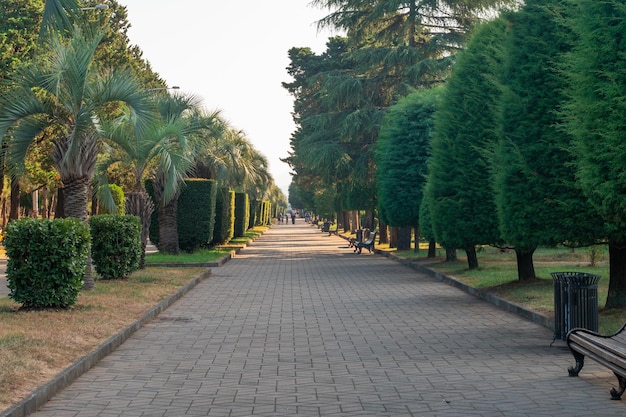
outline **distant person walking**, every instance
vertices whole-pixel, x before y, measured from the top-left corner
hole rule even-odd
[[[310,216],[309,212],[306,212],[305,215],[305,219],[306,223],[309,223],[310,221]]]
[[[292,211],[291,216],[292,224],[295,224],[296,214],[294,211]]]

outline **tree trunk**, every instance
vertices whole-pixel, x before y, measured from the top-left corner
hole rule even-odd
[[[403,226],[398,229],[398,233],[397,250],[411,250],[411,241],[412,227],[408,226]]]
[[[419,225],[417,225],[413,227],[414,233],[414,253],[419,253],[420,248],[419,245],[420,241],[419,230]]]
[[[387,225],[381,222],[380,223],[379,243],[380,244],[385,244],[389,243],[388,229]]]
[[[41,190],[42,198],[42,218],[48,219],[49,217],[49,206],[48,197],[49,199],[48,187],[44,185]]]
[[[478,262],[476,249],[477,248],[473,245],[466,247],[465,250],[467,257],[468,267],[470,270],[478,268]]]
[[[626,242],[618,242],[612,239],[609,239],[609,286],[605,308],[617,308],[626,306]]]
[[[170,254],[178,254],[180,251],[178,240],[177,223],[177,205],[178,197],[176,196],[166,206],[159,205],[158,217],[159,219],[159,251]]]
[[[20,187],[19,182],[17,178],[11,177],[10,204],[9,221],[19,219],[19,201]]]
[[[84,222],[87,222],[87,207],[89,199],[89,191],[90,179],[86,177],[80,178],[62,178],[64,193],[64,212],[67,217],[77,218]],[[83,280],[83,290],[90,290],[95,287],[95,283],[92,270],[92,262],[91,251],[89,251],[87,262],[86,274]]]
[[[519,281],[523,281],[530,280],[536,278],[533,261],[534,248],[526,251],[515,249],[517,261],[518,279]]]
[[[453,262],[457,260],[457,253],[456,249],[452,249],[446,248],[446,262]]]
[[[139,269],[145,269],[145,258],[147,243],[149,235],[149,231],[151,216],[154,210],[154,206],[150,197],[145,191],[132,191],[126,197],[126,213],[132,215],[138,216],[141,224],[141,245],[142,251],[139,264]]]
[[[358,210],[352,210],[351,213],[351,228],[352,230],[356,230],[361,229],[360,220],[360,215]]]
[[[389,247],[392,248],[397,248],[398,246],[398,238],[399,228],[395,226],[390,226],[389,229]]]
[[[375,230],[375,220],[374,211],[372,210],[366,210],[365,213],[365,218],[363,223],[364,223],[363,227],[371,230]]]
[[[65,201],[64,196],[63,187],[59,187],[57,193],[57,199],[54,218],[65,218],[64,201]]]
[[[350,212],[348,211],[343,211],[342,214],[343,222],[343,226],[344,232],[348,233],[352,231],[353,229],[351,228],[350,219]]]
[[[432,238],[429,242],[428,254],[427,257],[430,258],[434,258],[437,256],[436,249],[436,241],[433,239]]]

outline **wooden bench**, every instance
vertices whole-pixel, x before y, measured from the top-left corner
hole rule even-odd
[[[375,232],[370,232],[369,237],[364,241],[360,242],[356,242],[354,248],[355,246],[354,252],[359,252],[357,253],[361,254],[363,248],[367,248],[370,253],[374,251],[375,242],[376,234],[377,236],[377,231],[373,231]]]
[[[619,390],[613,387],[610,392],[612,400],[619,400],[626,389],[626,323],[620,330],[612,335],[604,336],[594,332],[585,329],[577,328],[572,330],[567,334],[566,339],[568,346],[572,353],[576,361],[576,366],[568,368],[569,375],[573,377],[577,376],[583,367],[586,356],[610,369],[618,379]]]

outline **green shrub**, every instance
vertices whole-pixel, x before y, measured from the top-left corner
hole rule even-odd
[[[214,237],[211,243],[214,245],[227,243],[234,235],[234,221],[235,199],[235,192],[226,187],[222,187],[217,191],[216,200],[216,214],[214,232]]]
[[[234,233],[234,237],[243,237],[245,233],[249,227],[250,211],[249,198],[246,193],[235,193],[235,214]]]
[[[74,305],[83,284],[83,278],[86,272],[87,260],[89,252],[90,235],[88,226],[76,218],[54,219],[24,219],[11,221],[5,229],[4,242],[8,259],[7,274],[8,285],[11,291],[9,297],[28,308],[66,308]]]
[[[113,213],[109,208],[105,207],[102,201],[98,200],[98,214],[112,214],[125,215],[125,198],[123,190],[121,187],[115,184],[108,184],[109,189],[116,209]]]
[[[213,238],[215,216],[216,196],[217,186],[215,180],[199,179],[187,179],[182,189],[178,200],[177,215],[178,240],[180,249],[187,252],[192,252],[201,247],[206,247]]]
[[[89,221],[92,239],[92,257],[95,269],[102,279],[123,279],[139,268],[139,261],[142,253],[141,240],[141,227],[140,220],[137,216],[129,215],[98,215],[91,217]]]
[[[260,209],[260,204],[261,202],[257,200],[250,200],[249,203],[249,220],[247,229],[251,229],[252,228],[256,225],[258,224],[259,213]]]

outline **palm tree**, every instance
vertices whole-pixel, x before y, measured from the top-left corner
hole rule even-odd
[[[155,170],[163,172],[168,180],[163,182],[163,189],[157,186],[159,194],[171,199],[175,195],[181,182],[192,163],[187,138],[192,130],[198,123],[190,123],[185,118],[168,116],[172,109],[176,108],[175,114],[190,110],[194,111],[199,105],[194,97],[164,95],[159,97],[156,104],[157,116],[143,129],[138,129],[132,116],[127,115],[103,126],[105,134],[113,146],[99,166],[98,172],[105,174],[107,169],[118,162],[131,166],[134,186],[126,196],[126,213],[138,216],[141,220],[142,228],[142,255],[140,261],[140,269],[145,266],[145,251],[149,234],[150,217],[155,207],[144,186],[144,179],[155,176]],[[99,182],[107,183],[106,175],[99,175]]]
[[[64,186],[64,215],[86,221],[90,184],[93,176],[100,147],[99,121],[104,120],[117,110],[126,107],[141,126],[152,117],[149,105],[138,83],[130,73],[122,70],[105,71],[98,66],[93,57],[102,37],[101,32],[91,33],[75,28],[72,37],[66,40],[55,34],[49,40],[49,53],[17,71],[11,79],[8,91],[0,99],[0,136],[7,145],[6,154],[8,164],[16,174],[23,170],[25,158],[28,151],[46,131],[54,131],[52,160]],[[93,279],[89,270],[85,279],[85,290],[94,287]]]
[[[159,250],[168,253],[175,254],[179,253],[177,221],[177,212],[178,198],[180,194],[180,183],[192,173],[197,153],[205,146],[207,138],[212,136],[213,132],[219,131],[219,112],[206,114],[201,110],[199,101],[192,97],[173,96],[168,99],[159,101],[159,119],[164,126],[178,126],[179,133],[176,137],[176,144],[179,148],[180,160],[163,160],[157,167],[154,179],[154,197],[158,204],[159,234]],[[176,165],[180,170],[171,169]]]

